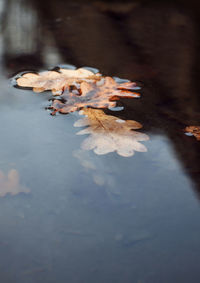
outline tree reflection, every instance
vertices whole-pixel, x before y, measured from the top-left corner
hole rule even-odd
[[[148,1],[148,5],[142,1],[136,5],[128,3],[123,3],[123,10],[112,1],[109,5],[106,1],[90,2],[80,2],[25,0],[9,0],[1,2],[1,13],[3,46],[2,57],[6,69],[10,75],[23,69],[50,67],[63,62],[73,64],[79,67],[86,65],[96,67],[106,74],[115,75],[133,80],[138,79],[145,83],[143,98],[139,101],[125,103],[128,110],[124,115],[124,119],[135,119],[141,121],[145,126],[145,130],[154,133],[165,133],[172,141],[174,148],[186,171],[192,178],[196,184],[198,191],[200,191],[200,168],[199,159],[200,155],[199,144],[195,139],[185,136],[182,130],[188,125],[194,124],[198,125],[200,120],[199,108],[200,102],[197,73],[199,69],[198,13],[198,6],[191,6],[191,2],[186,6]]]

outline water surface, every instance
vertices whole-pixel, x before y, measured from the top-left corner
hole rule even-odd
[[[85,2],[69,3],[59,1],[25,1],[19,1],[0,1],[0,11],[2,27],[0,37],[0,119],[1,123],[0,146],[0,169],[6,176],[11,169],[16,169],[20,177],[20,184],[30,189],[30,194],[8,195],[0,199],[0,280],[5,283],[83,282],[168,283],[197,283],[200,277],[199,268],[200,254],[199,193],[200,189],[199,144],[194,137],[186,136],[183,130],[185,126],[200,123],[199,108],[199,93],[197,79],[199,56],[197,50],[198,45],[198,19],[195,13],[196,7],[187,9],[181,4],[154,3],[150,1],[148,5],[142,2],[135,5],[128,3],[109,4],[105,2],[91,3]],[[28,70],[44,70],[62,64],[71,64],[78,67],[87,66],[98,68],[104,74],[138,81],[142,88],[142,98],[137,100],[124,100],[118,104],[125,107],[125,111],[113,113],[121,118],[136,120],[144,125],[143,131],[151,138],[144,144],[148,149],[148,153],[136,153],[133,157],[125,158],[114,153],[98,156],[91,152],[81,151],[80,146],[85,137],[75,135],[79,129],[73,127],[74,122],[79,118],[77,113],[52,117],[45,109],[49,104],[48,99],[52,96],[49,92],[36,94],[31,91],[14,88],[10,79],[17,72]]]

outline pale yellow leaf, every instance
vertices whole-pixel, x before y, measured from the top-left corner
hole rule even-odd
[[[140,141],[146,141],[150,138],[145,134],[133,130],[142,128],[141,124],[135,121],[131,120],[122,120],[114,116],[107,115],[101,110],[93,109],[89,108],[85,108],[80,112],[87,116],[79,120],[74,124],[75,127],[84,126],[88,126],[88,127],[76,133],[80,135],[87,134],[91,134],[83,142],[81,147],[85,150],[93,150],[98,155],[105,154],[116,151],[120,155],[126,157],[132,156],[134,153],[134,151],[145,152],[148,150]]]
[[[81,68],[76,70],[66,69],[60,69],[59,72],[55,71],[47,71],[41,72],[37,74],[33,73],[27,73],[23,75],[16,80],[17,81],[17,85],[21,87],[28,87],[33,88],[33,91],[38,92],[42,92],[48,90],[52,90],[53,94],[58,95],[62,94],[63,91],[68,87],[74,85],[79,84],[84,81],[87,82],[93,82],[100,79],[100,74],[95,74],[88,70],[83,68]]]

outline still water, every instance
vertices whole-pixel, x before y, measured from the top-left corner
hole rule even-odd
[[[46,1],[0,0],[1,31],[0,36],[0,119],[1,123],[0,144],[0,170],[5,177],[14,169],[18,177],[16,188],[26,188],[30,193],[20,193],[13,196],[9,194],[0,198],[0,283],[52,283],[56,282],[97,283],[195,283],[200,281],[199,263],[200,259],[200,212],[199,199],[200,187],[199,142],[193,137],[185,135],[183,129],[188,125],[200,125],[198,79],[198,21],[193,10],[185,9],[179,5],[163,3],[128,3],[87,2],[67,3],[63,1]],[[11,79],[16,72],[27,70],[45,70],[61,64],[72,64],[78,67],[87,66],[98,68],[104,74],[137,81],[142,88],[142,98],[135,100],[122,100],[118,106],[124,106],[124,111],[115,113],[119,118],[135,120],[143,124],[143,132],[149,135],[150,139],[144,143],[149,152],[138,153],[128,158],[120,157],[116,152],[98,156],[92,152],[80,150],[80,146],[85,137],[76,135],[79,130],[72,125],[80,118],[77,113],[52,117],[45,108],[49,105],[50,92],[36,94],[31,91],[14,88]]]

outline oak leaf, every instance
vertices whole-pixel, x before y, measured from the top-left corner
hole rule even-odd
[[[100,79],[100,74],[95,74],[92,72],[88,70],[83,68],[80,68],[76,70],[66,69],[59,69],[59,71],[46,71],[38,73],[26,73],[24,74],[20,77],[16,79],[16,82],[18,86],[22,87],[26,87],[33,88],[34,93],[35,92],[42,92],[48,90],[52,90],[53,95],[59,95],[68,87],[82,82],[83,81],[87,81],[92,82]]]
[[[7,177],[1,170],[0,173],[0,197],[4,197],[7,194],[16,195],[20,193],[29,193],[30,191],[29,189],[25,187],[20,184],[19,175],[16,169],[11,169],[8,173]]]
[[[87,116],[75,122],[74,126],[77,127],[88,126],[88,127],[76,133],[80,135],[87,134],[91,134],[83,142],[81,147],[85,150],[94,150],[95,153],[100,155],[105,154],[116,151],[120,155],[126,157],[132,156],[135,152],[133,151],[146,152],[147,148],[142,144],[138,141],[145,141],[149,139],[147,135],[133,130],[142,128],[141,124],[135,121],[131,120],[123,120],[111,115],[107,115],[101,110],[94,109],[88,108],[84,108],[80,113]]]
[[[55,99],[52,104],[49,108],[53,110],[52,115],[58,112],[65,114],[72,112],[84,107],[105,108],[111,108],[116,106],[116,100],[119,100],[121,97],[126,98],[136,98],[140,97],[140,94],[133,91],[138,88],[134,82],[117,83],[112,77],[106,77],[95,83],[82,82],[80,85],[80,90],[75,88],[74,92],[68,88],[60,97],[60,99]]]
[[[185,131],[188,133],[190,133],[195,136],[195,137],[199,142],[200,140],[200,126],[189,126],[185,128]]]

